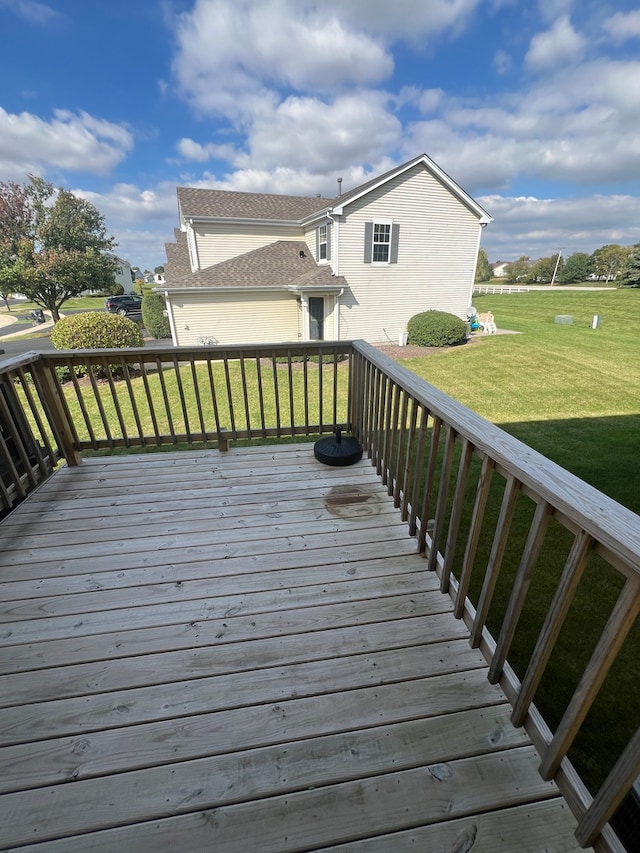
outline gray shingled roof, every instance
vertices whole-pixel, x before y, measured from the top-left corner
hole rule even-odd
[[[292,286],[347,286],[346,279],[334,276],[328,266],[318,266],[311,255],[307,245],[304,241],[277,241],[273,243],[199,271],[182,276],[171,277],[170,285],[181,287],[280,287],[284,288]]]
[[[176,243],[166,243],[165,248],[167,259],[165,266],[165,278],[167,283],[172,283],[191,273],[186,234],[178,229],[174,230]]]
[[[181,215],[185,218],[240,218],[298,222],[315,213],[323,210],[332,204],[331,200],[315,197],[293,196],[187,188],[178,187],[177,192]]]

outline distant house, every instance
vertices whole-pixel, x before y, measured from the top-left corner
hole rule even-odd
[[[500,261],[492,264],[492,276],[499,278],[506,277],[508,273],[508,269],[509,263]]]
[[[157,289],[164,294],[174,342],[179,345],[322,340],[363,339],[373,342],[397,342],[411,316],[427,309],[445,310],[464,318],[470,304],[482,227],[492,221],[489,214],[424,154],[333,199],[184,188],[177,188],[180,227],[175,232],[175,242],[166,246],[165,284]]]
[[[114,275],[115,283],[121,285],[125,294],[134,293],[134,276],[132,268],[127,260],[122,259],[111,253],[106,254],[115,262]],[[88,289],[83,292],[87,295],[92,295],[103,292],[100,290]]]

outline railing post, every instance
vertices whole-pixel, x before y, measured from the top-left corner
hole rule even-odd
[[[60,448],[69,466],[78,466],[81,461],[80,453],[76,445],[74,429],[62,399],[54,368],[40,360],[33,363],[33,371],[37,374],[44,405],[51,420],[52,427],[60,444]]]

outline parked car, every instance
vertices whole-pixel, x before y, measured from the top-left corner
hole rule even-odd
[[[142,297],[132,294],[124,294],[126,295],[111,296],[106,299],[105,306],[106,310],[111,313],[117,313],[122,316],[126,316],[132,314],[141,314],[142,310]]]

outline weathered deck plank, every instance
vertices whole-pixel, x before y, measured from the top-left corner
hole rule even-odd
[[[486,665],[423,561],[366,460],[350,469],[327,469],[315,461],[308,445],[92,459],[54,475],[0,526],[0,848],[67,853],[120,849],[140,853],[153,850],[286,851],[329,850],[358,853],[420,849],[483,850],[498,853],[575,850],[574,821],[553,784],[542,781],[536,770],[539,760],[523,731],[512,729],[504,694],[486,680]]]

